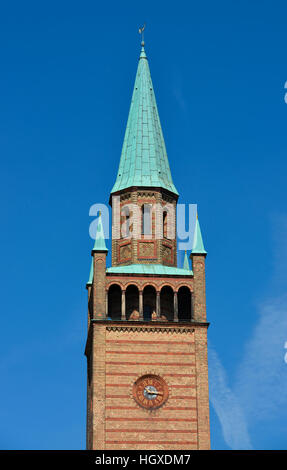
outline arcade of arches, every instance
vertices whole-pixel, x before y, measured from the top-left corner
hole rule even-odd
[[[109,288],[106,294],[106,312],[109,319],[116,320],[139,320],[150,321],[154,320],[171,321],[191,321],[193,318],[193,309],[192,294],[190,290],[187,286],[180,287],[178,291],[174,291],[171,286],[165,285],[158,291],[151,285],[146,285],[141,292],[136,285],[132,284],[127,287],[125,291],[117,284],[112,284]]]

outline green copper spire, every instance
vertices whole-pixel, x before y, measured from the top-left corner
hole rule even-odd
[[[168,190],[177,195],[179,195],[173,183],[170,170],[166,149],[158,113],[155,96],[148,63],[143,43],[142,47],[134,87],[122,150],[119,168],[116,180],[111,192],[112,193],[134,186],[143,187],[160,187]]]
[[[99,216],[97,228],[95,243],[94,245],[93,252],[96,251],[108,251],[107,247],[106,246],[104,235],[102,222],[101,213],[102,212],[99,212]]]
[[[185,253],[184,258],[183,269],[190,270],[189,262],[186,250]]]
[[[202,238],[200,226],[198,218],[198,216],[197,215],[195,228],[194,235],[194,239],[193,243],[192,254],[207,254],[204,247]]]

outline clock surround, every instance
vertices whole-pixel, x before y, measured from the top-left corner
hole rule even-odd
[[[146,374],[141,376],[134,382],[132,395],[137,404],[146,409],[151,410],[157,409],[161,407],[167,400],[169,395],[169,390],[167,384],[163,378],[155,374]]]

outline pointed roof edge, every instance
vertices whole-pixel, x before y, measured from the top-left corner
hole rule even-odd
[[[190,270],[185,270],[185,269],[172,266],[164,265],[156,263],[152,264],[145,264],[135,263],[135,264],[120,266],[113,266],[106,269],[106,274],[130,274],[145,275],[164,276],[168,275],[175,276],[186,276],[190,277],[193,276],[193,271],[189,269]]]
[[[179,268],[160,264],[130,264],[132,265],[117,266],[113,266],[105,269],[107,274],[142,274],[140,275],[152,274],[158,276],[164,276],[168,275],[177,276],[193,276],[193,272],[192,269]],[[92,261],[89,279],[86,285],[87,287],[92,285],[93,281],[93,263]]]
[[[189,262],[186,250],[185,251],[183,266],[183,269],[190,270]]]
[[[101,212],[99,212],[99,215],[97,229],[94,247],[93,248],[92,253],[95,252],[100,251],[104,251],[108,252],[108,250],[106,246],[103,228],[102,221]]]
[[[198,217],[198,215],[197,215],[195,228],[194,235],[193,245],[192,249],[191,254],[207,254],[207,252],[204,247],[201,231],[199,222]]]

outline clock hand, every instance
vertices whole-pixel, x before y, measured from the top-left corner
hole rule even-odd
[[[150,394],[159,395],[163,395],[163,394],[157,391],[154,391],[148,387],[146,387],[146,391]]]
[[[145,389],[149,394],[157,394],[157,391],[156,390],[152,390],[151,388],[147,386]]]

